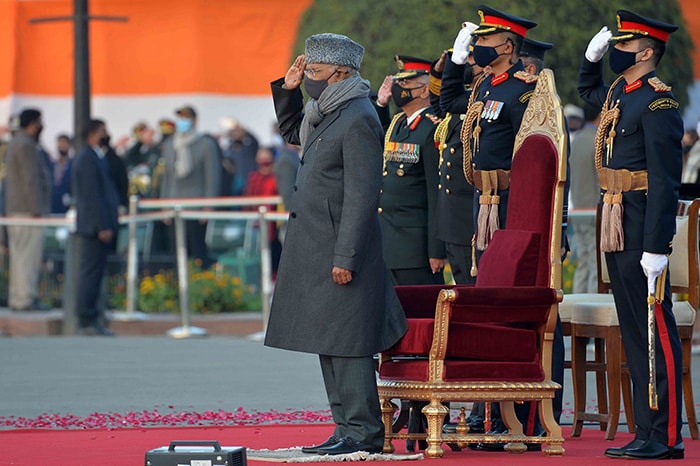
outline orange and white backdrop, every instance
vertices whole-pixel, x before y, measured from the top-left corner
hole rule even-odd
[[[114,139],[128,134],[135,123],[142,120],[154,126],[161,117],[173,117],[173,110],[184,104],[191,104],[199,111],[199,129],[215,133],[221,131],[219,123],[223,117],[234,117],[264,141],[269,140],[274,111],[268,82],[281,76],[289,65],[300,17],[313,0],[90,0],[90,15],[127,16],[128,22],[92,21],[90,25],[92,106],[92,116],[106,120]],[[44,112],[45,134],[42,139],[47,148],[53,149],[55,135],[61,132],[72,133],[73,51],[73,25],[69,22],[31,24],[29,19],[53,16],[67,16],[73,13],[73,0],[0,0],[0,124],[7,122],[10,115],[28,106],[38,107]]]

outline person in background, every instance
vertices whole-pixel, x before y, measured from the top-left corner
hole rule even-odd
[[[586,115],[586,122],[583,127],[576,132],[570,143],[571,153],[570,159],[571,187],[570,195],[573,206],[577,209],[595,209],[598,205],[600,194],[600,188],[595,163],[595,137],[599,121],[600,110],[587,105],[585,111],[581,109]],[[574,247],[578,261],[574,274],[573,285],[573,293],[598,293],[597,262],[598,247],[596,243],[595,213],[588,216],[578,216],[571,220],[573,227],[572,232]]]
[[[222,136],[220,143],[223,153],[223,160],[233,160],[234,174],[243,180],[247,180],[250,173],[256,170],[256,156],[259,145],[258,140],[237,120],[233,118],[226,118],[222,120],[222,125],[227,132]],[[225,173],[222,182],[222,189],[225,190],[230,189],[232,185],[231,175]],[[226,196],[234,194],[224,191],[222,191],[222,195]]]
[[[57,155],[56,160],[52,162],[53,182],[51,205],[51,213],[58,214],[65,214],[70,206],[71,202],[70,195],[71,174],[72,156],[73,158],[72,147],[72,139],[66,134],[61,134],[57,137],[56,144],[56,149]]]
[[[164,143],[162,151],[164,166],[161,188],[161,198],[216,197],[220,195],[221,171],[220,149],[214,137],[197,131],[197,113],[192,106],[184,106],[176,110],[175,134]],[[186,220],[185,225],[188,255],[201,263],[202,269],[208,269],[212,264],[205,238],[207,225],[206,220]]]
[[[108,135],[104,122],[100,120],[89,120],[82,132],[86,145],[74,160],[72,174],[72,190],[77,217],[76,226],[77,248],[80,252],[77,300],[78,334],[86,336],[112,336],[115,334],[103,326],[100,317],[99,300],[109,252],[112,248],[119,227],[118,222],[119,199],[112,175],[103,148]]]
[[[5,157],[6,173],[6,214],[11,217],[39,217],[47,215],[50,211],[52,181],[45,155],[39,144],[40,135],[43,129],[42,113],[36,109],[25,109],[19,114],[19,129],[8,145]],[[43,255],[43,231],[41,226],[8,226],[10,257],[9,292],[8,303],[11,310],[23,310],[42,309],[38,297],[38,284]]]
[[[586,123],[584,111],[582,108],[572,104],[566,104],[564,107],[564,114],[568,126],[570,138],[571,142],[575,138],[578,131],[579,130],[584,127],[585,123]]]
[[[273,172],[274,156],[274,150],[270,147],[263,146],[259,148],[256,156],[257,170],[249,174],[243,196],[274,196],[278,194],[275,177]],[[273,275],[273,279],[276,278],[282,246],[278,236],[278,231],[275,222],[271,221],[268,224],[268,238],[271,255],[271,263]],[[276,205],[267,205],[268,212],[274,212],[276,209]]]

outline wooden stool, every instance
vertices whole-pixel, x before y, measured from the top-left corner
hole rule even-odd
[[[630,380],[625,361],[616,309],[613,302],[590,302],[588,303],[577,303],[573,308],[571,318],[572,350],[572,373],[574,392],[574,417],[572,437],[580,436],[584,421],[594,421],[600,423],[601,430],[606,430],[605,440],[614,440],[617,430],[620,411],[620,395],[622,391],[629,432],[634,433],[636,429],[634,423]],[[598,414],[586,412],[586,374],[589,370],[596,372],[597,386]],[[586,347],[590,338],[594,338],[595,354],[593,362],[586,359]],[[607,378],[607,394],[605,381]]]

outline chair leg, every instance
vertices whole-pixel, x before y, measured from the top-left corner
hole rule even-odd
[[[508,435],[517,436],[523,436],[523,427],[515,413],[513,402],[500,402],[500,408],[502,420],[508,429]],[[522,453],[527,451],[527,446],[523,443],[516,443],[510,442],[505,445],[504,450],[510,453]]]
[[[543,451],[546,455],[563,455],[565,451],[562,445],[564,441],[560,425],[556,423],[553,414],[552,399],[544,399],[539,404],[539,412],[541,423],[547,434],[547,443]]]
[[[572,375],[574,398],[574,415],[571,437],[580,437],[583,425],[583,415],[586,409],[586,372],[585,368],[586,362],[586,346],[587,338],[576,336],[576,325],[572,323],[572,343],[571,347]]]
[[[605,436],[606,440],[614,440],[616,435],[620,411],[621,363],[621,339],[618,327],[611,327],[606,340],[606,361],[608,381],[609,403],[608,416],[608,424]]]
[[[598,413],[602,415],[609,413],[608,408],[608,401],[606,385],[606,371],[602,369],[596,369],[595,373],[596,381],[597,393]],[[594,340],[594,363],[599,367],[604,366],[606,361],[606,343],[605,339],[596,337]],[[600,431],[606,431],[608,426],[608,422],[600,421]]]
[[[682,377],[682,384],[684,397],[684,401],[686,408],[686,412],[691,438],[695,440],[699,439],[698,424],[695,409],[692,382],[691,361],[692,341],[692,337],[682,338],[682,358],[683,362]]]
[[[428,448],[424,451],[428,457],[434,458],[441,457],[445,454],[441,446],[442,440],[442,429],[445,417],[449,413],[449,409],[445,406],[437,399],[431,399],[429,404],[421,410],[426,417],[428,426],[428,434],[427,438]]]
[[[385,433],[383,449],[383,453],[393,453],[395,449],[392,442],[393,424],[394,414],[399,407],[389,399],[381,398],[380,401],[382,416],[382,421],[384,425]]]
[[[621,370],[621,384],[622,396],[626,417],[628,432],[633,434],[636,433],[636,425],[634,419],[631,385],[631,381],[627,364],[626,355],[624,351],[624,346],[621,350],[623,366]]]

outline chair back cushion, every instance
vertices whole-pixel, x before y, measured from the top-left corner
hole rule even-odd
[[[530,231],[521,231],[508,228],[496,231],[488,247],[484,252],[479,262],[479,270],[476,283],[476,287],[489,286],[535,286],[538,270],[538,254],[540,254],[540,234]]]
[[[557,184],[558,162],[558,154],[557,149],[551,139],[541,134],[533,134],[526,137],[514,155],[511,167],[510,186],[506,223],[506,229],[522,230],[538,233],[540,237],[538,257],[541,259],[537,265],[537,269],[535,285],[542,286],[550,286],[550,245],[555,194]]]

